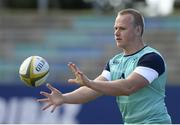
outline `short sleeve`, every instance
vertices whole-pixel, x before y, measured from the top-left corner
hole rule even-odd
[[[108,80],[109,82],[111,79],[111,75],[110,70],[109,61],[105,66],[103,71],[101,75],[102,76]]]
[[[139,74],[149,81],[149,83],[150,83],[159,76],[165,72],[165,64],[161,56],[156,53],[152,52],[154,53],[145,54],[147,55],[142,56],[138,62],[137,66],[134,71],[135,72]]]
[[[104,70],[106,70],[110,72],[110,69],[109,62],[105,65]]]
[[[149,53],[141,57],[139,61],[138,62],[137,67],[140,66],[141,66],[145,67],[150,68],[158,72],[158,76],[159,76],[165,72],[165,65],[164,61],[160,55],[156,53],[152,52],[154,53]]]

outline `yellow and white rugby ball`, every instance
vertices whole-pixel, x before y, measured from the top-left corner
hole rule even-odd
[[[23,61],[20,67],[19,71],[20,79],[26,84],[30,86],[36,87],[39,86],[45,82],[49,74],[49,65],[45,59],[39,56],[31,56],[29,57]]]

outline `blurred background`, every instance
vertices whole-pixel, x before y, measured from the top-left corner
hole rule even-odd
[[[0,0],[0,123],[33,123],[42,124],[46,123],[61,124],[66,123],[70,124],[77,123],[91,124],[96,123],[106,124],[123,123],[121,116],[114,97],[108,96],[101,97],[95,101],[80,105],[64,105],[52,114],[48,111],[40,111],[42,105],[36,102],[34,98],[41,98],[39,91],[48,91],[45,84],[37,88],[28,87],[20,81],[18,72],[21,64],[24,59],[32,55],[36,55],[44,57],[48,62],[50,66],[50,74],[47,80],[48,81],[63,92],[69,92],[79,87],[67,83],[68,78],[74,77],[66,65],[69,61],[76,63],[92,80],[101,73],[108,60],[120,51],[116,47],[113,34],[114,21],[118,11],[125,8],[134,8],[140,11],[145,17],[146,28],[144,36],[144,41],[149,45],[159,50],[167,61],[168,69],[168,77],[166,103],[173,122],[177,124],[180,123],[180,67],[179,69],[180,61],[180,0]]]

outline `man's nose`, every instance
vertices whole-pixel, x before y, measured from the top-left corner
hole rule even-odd
[[[119,30],[116,30],[114,33],[115,36],[119,36],[120,34]]]

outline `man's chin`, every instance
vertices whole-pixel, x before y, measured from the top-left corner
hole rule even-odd
[[[119,48],[123,48],[123,45],[119,43],[117,43],[117,47]]]

